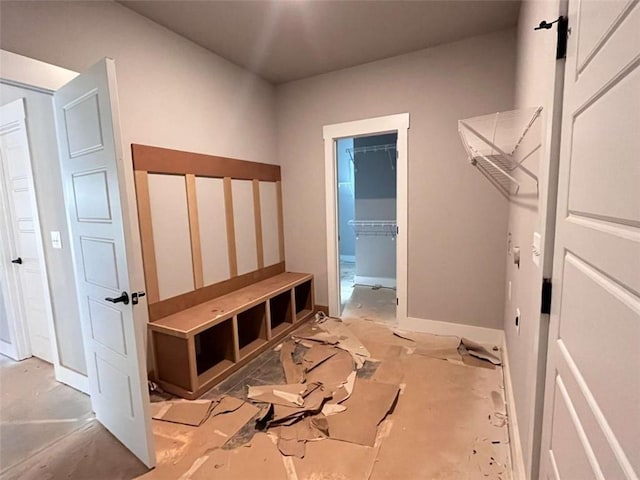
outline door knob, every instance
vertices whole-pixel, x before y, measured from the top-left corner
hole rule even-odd
[[[22,258],[20,257],[17,258],[13,260],[11,260],[11,263],[18,264],[22,264],[23,262]]]
[[[121,295],[121,296],[115,298],[107,297],[106,296],[105,300],[112,303],[123,303],[126,305],[130,304],[129,303],[129,296],[126,291],[123,291]]]

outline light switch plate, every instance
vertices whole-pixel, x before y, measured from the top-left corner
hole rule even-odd
[[[535,232],[533,233],[532,254],[532,258],[533,262],[536,266],[540,266],[541,246],[541,237],[540,233]]]
[[[55,249],[61,249],[62,247],[60,232],[58,231],[51,231],[50,234],[51,238],[52,246]]]

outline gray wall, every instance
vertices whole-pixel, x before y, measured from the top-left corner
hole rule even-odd
[[[512,236],[512,244],[521,248],[520,268],[515,267],[512,256],[506,255],[506,281],[511,283],[512,297],[505,297],[504,330],[507,344],[517,420],[528,478],[537,478],[537,471],[542,414],[548,328],[548,317],[540,315],[542,276],[551,276],[553,235],[556,194],[555,190],[557,158],[552,152],[550,132],[554,99],[554,81],[557,67],[560,63],[555,61],[556,35],[555,29],[542,36],[532,29],[543,19],[556,19],[560,14],[559,0],[544,2],[525,0],[521,7],[518,26],[515,103],[516,108],[543,106],[543,116],[524,140],[531,145],[535,142],[543,144],[537,153],[525,161],[524,165],[538,175],[540,193],[536,195],[535,185],[522,174],[521,194],[510,202],[508,229]],[[532,262],[531,248],[534,232],[541,232],[544,247],[539,267]],[[520,330],[518,335],[515,325],[515,309],[520,308]]]
[[[377,199],[382,198],[395,199],[397,195],[396,189],[395,158],[395,152],[392,152],[392,159],[389,161],[389,154],[384,151],[375,152],[369,151],[355,154],[355,165],[357,169],[355,183],[355,193],[356,199]],[[397,140],[397,134],[387,134],[354,139],[354,148],[381,145],[396,144]]]
[[[292,83],[275,88],[251,74],[113,2],[1,2],[0,7],[0,47],[81,72],[105,55],[116,59],[124,141],[210,153],[283,165],[286,252],[289,269],[315,273],[318,304],[327,304],[327,290],[322,125],[401,112],[411,114],[409,140],[409,315],[416,317],[497,328],[502,326],[504,295],[504,239],[506,235],[507,203],[467,162],[457,134],[457,119],[512,108],[515,55],[513,30],[497,32]]]
[[[116,62],[122,133],[125,146],[133,142],[269,163],[277,163],[275,152],[275,91],[273,86],[252,74],[151,21],[112,1],[69,1],[41,2],[1,1],[0,6],[0,45],[3,49],[80,72],[86,69],[105,56],[113,58]]]
[[[338,140],[337,145],[338,181],[338,199],[339,233],[340,238],[339,247],[339,254],[354,257],[355,255],[355,233],[352,226],[348,222],[355,219],[354,168],[353,163],[349,154],[345,149],[353,148],[353,139],[348,138]]]
[[[412,317],[502,329],[504,313],[504,249],[507,225],[508,203],[467,161],[457,133],[458,119],[512,108],[515,64],[515,30],[505,30],[279,86],[277,90],[278,125],[278,157],[282,165],[285,220],[286,258],[288,269],[315,273],[317,304],[328,305],[327,276],[324,160],[322,125],[403,112],[410,112],[409,157],[408,308]]]
[[[269,163],[277,163],[275,125],[275,88],[261,79],[120,5],[110,1],[78,2],[65,1],[47,2],[25,2],[1,1],[0,6],[0,48],[80,72],[106,56],[114,59],[116,63],[122,134],[127,161],[131,161],[130,143],[139,143]],[[61,194],[58,174],[37,180],[37,187],[45,193],[43,198]],[[74,369],[84,372],[79,342],[75,349]],[[67,288],[71,281],[65,266],[56,264],[52,270],[67,278]],[[73,314],[59,314],[61,321],[73,323]],[[58,335],[73,343],[72,334],[66,331]]]
[[[17,87],[0,84],[0,106],[20,98],[25,98],[27,130],[32,160],[32,167],[48,275],[60,362],[64,366],[86,375],[86,368],[80,320],[74,285],[74,273],[67,227],[63,194],[60,185],[60,171],[57,153],[57,144],[51,96]],[[52,249],[49,231],[60,231],[63,249]]]

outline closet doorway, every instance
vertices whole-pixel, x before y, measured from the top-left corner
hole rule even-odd
[[[338,241],[339,255],[341,315],[347,318],[372,318],[388,323],[394,323],[396,315],[396,251],[397,141],[397,133],[384,134],[342,139],[337,140]]]
[[[406,285],[407,279],[407,135],[409,114],[399,114],[390,116],[324,126],[327,206],[327,240],[329,311],[331,317],[362,318],[401,325],[407,317]]]

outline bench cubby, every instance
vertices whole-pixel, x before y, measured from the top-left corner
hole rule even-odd
[[[267,342],[267,327],[266,322],[267,318],[266,311],[266,301],[237,314],[238,343],[240,358],[244,358],[262,345]]]
[[[188,399],[195,399],[266,349],[273,346],[302,322],[311,318],[314,309],[313,296],[313,276],[308,274],[284,272],[224,295],[159,319],[149,324],[154,352],[154,367],[155,379],[164,390]]]
[[[229,318],[199,333],[194,336],[195,348],[196,374],[200,375],[213,369],[223,370],[235,361],[233,319]]]
[[[275,296],[269,300],[270,324],[272,335],[276,335],[285,330],[293,323],[294,314],[292,308],[292,291],[287,291]]]
[[[295,319],[298,321],[303,319],[310,315],[314,308],[313,289],[312,279],[302,282],[294,287],[295,309]]]

